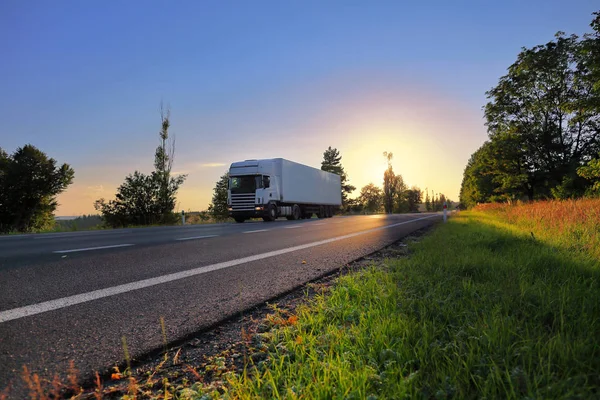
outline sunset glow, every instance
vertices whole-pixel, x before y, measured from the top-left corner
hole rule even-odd
[[[554,34],[558,25],[567,32],[586,25],[593,7],[583,5],[566,17],[561,2],[548,3],[517,13],[493,3],[484,8],[464,5],[460,7],[441,2],[425,10],[421,6],[396,3],[372,5],[273,3],[269,15],[243,3],[233,8],[199,2],[187,3],[168,9],[149,5],[142,15],[134,3],[95,10],[93,20],[82,10],[48,4],[30,12],[14,3],[18,24],[11,19],[0,25],[5,37],[15,37],[3,45],[3,53],[12,64],[0,64],[3,93],[1,105],[7,112],[1,146],[8,152],[30,142],[58,161],[68,163],[75,169],[75,181],[59,198],[58,216],[95,213],[93,202],[100,197],[111,199],[126,176],[136,170],[151,172],[160,124],[158,109],[161,99],[171,107],[171,132],[177,144],[174,172],[188,175],[178,195],[178,210],[206,210],[216,182],[232,162],[246,159],[281,157],[318,168],[328,145],[338,149],[351,184],[359,189],[370,182],[380,186],[386,164],[382,152],[393,152],[393,170],[403,176],[405,183],[458,199],[463,170],[470,155],[487,139],[482,110],[486,93],[506,71],[528,36],[534,45]],[[179,22],[166,32],[155,29],[157,18]],[[491,23],[483,30],[474,25],[471,10]],[[431,24],[419,24],[413,15],[426,15]],[[559,16],[565,20],[560,24],[550,22]],[[69,55],[57,59],[53,54]]]

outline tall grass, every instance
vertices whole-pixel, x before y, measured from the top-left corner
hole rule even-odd
[[[475,207],[475,211],[485,211],[509,223],[530,231],[537,237],[542,237],[553,244],[569,249],[586,251],[596,258],[600,258],[600,199],[579,199],[577,200],[568,200],[542,201],[511,206],[506,204],[486,204]]]
[[[319,296],[298,311],[296,323],[268,334],[268,360],[253,366],[230,380],[229,398],[342,398],[346,399],[449,398],[600,398],[600,258],[591,256],[588,239],[582,236],[564,235],[557,229],[572,229],[571,219],[581,229],[591,229],[588,214],[564,215],[562,222],[548,222],[552,228],[539,228],[531,222],[540,204],[528,208],[495,210],[488,212],[464,212],[442,225],[423,241],[411,247],[413,254],[409,259],[389,260],[385,269],[375,268],[341,278],[329,294]],[[580,210],[585,202],[562,204]],[[555,211],[560,204],[552,202],[549,210]]]

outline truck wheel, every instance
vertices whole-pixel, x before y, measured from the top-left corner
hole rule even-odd
[[[302,215],[300,207],[296,204],[293,206],[292,213],[293,220],[298,220],[300,219]]]
[[[237,223],[241,223],[245,222],[245,218],[235,218],[235,220]]]
[[[271,204],[268,205],[268,213],[267,217],[263,218],[263,220],[268,221],[275,221],[277,218],[277,210],[275,205],[271,203]]]
[[[327,218],[329,218],[333,217],[333,210],[331,206],[327,206],[326,208]]]
[[[319,219],[323,218],[326,218],[325,209],[325,207],[323,206],[319,206],[319,211],[317,215]]]

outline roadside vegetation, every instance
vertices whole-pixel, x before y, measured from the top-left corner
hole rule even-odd
[[[297,311],[296,323],[265,334],[268,345],[268,361],[250,366],[230,379],[229,398],[439,398],[592,398],[600,393],[600,301],[600,256],[598,246],[600,200],[587,200],[578,202],[546,202],[529,205],[462,212],[435,230],[421,242],[413,245],[411,258],[389,260],[383,269],[375,268],[341,278],[329,293],[319,296]]]
[[[140,226],[177,224],[178,216],[174,212],[176,204],[176,195],[180,187],[186,179],[186,175],[173,175],[172,171],[175,155],[175,142],[174,137],[169,135],[170,121],[170,109],[165,110],[161,104],[160,114],[161,118],[161,130],[159,134],[160,143],[155,152],[154,165],[155,169],[149,174],[145,174],[137,170],[126,177],[124,183],[119,186],[114,200],[107,201],[103,198],[97,200],[94,204],[95,209],[101,213],[105,225],[116,228],[136,225]]]
[[[0,233],[40,231],[53,228],[54,220],[53,214],[57,207],[56,196],[64,191],[72,183],[74,176],[74,170],[67,164],[59,165],[56,160],[52,158],[34,146],[28,144],[15,150],[13,154],[8,154],[0,146]]]
[[[520,200],[561,199],[600,195],[600,12],[596,12],[590,25],[593,31],[580,37],[559,32],[548,43],[521,50],[513,64],[508,67],[508,73],[500,78],[498,84],[486,93],[489,101],[483,109],[489,138],[470,158],[465,169],[460,194],[460,200],[464,207],[472,207],[479,203],[498,202],[512,202]]]

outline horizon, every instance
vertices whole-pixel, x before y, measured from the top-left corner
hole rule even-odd
[[[409,185],[442,193],[457,202],[464,168],[471,154],[487,139],[482,109],[486,102],[485,92],[495,86],[522,49],[551,41],[558,30],[581,35],[588,32],[592,14],[598,7],[593,1],[578,1],[565,8],[561,1],[507,2],[501,5],[466,2],[455,6],[440,1],[428,6],[384,1],[375,5],[345,2],[266,3],[261,7],[231,1],[217,4],[182,2],[167,8],[160,2],[133,2],[98,6],[74,1],[38,2],[31,8],[10,0],[0,5],[1,50],[11,62],[0,65],[0,81],[5,89],[0,96],[0,104],[7,112],[1,146],[8,154],[29,142],[60,163],[67,163],[75,169],[75,181],[58,198],[57,216],[97,214],[92,202],[101,197],[111,199],[128,173],[151,171],[160,128],[160,100],[171,107],[171,133],[176,139],[174,173],[189,174],[178,194],[177,210],[205,211],[211,201],[214,184],[233,162],[245,159],[282,157],[320,169],[323,153],[330,146],[339,150],[355,197],[368,182],[381,186],[386,165],[383,151],[393,152],[393,170]]]

